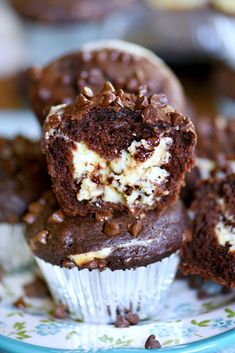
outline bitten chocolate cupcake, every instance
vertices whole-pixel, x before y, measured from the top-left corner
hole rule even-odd
[[[111,218],[97,219],[93,214],[85,217],[70,217],[65,215],[59,207],[53,194],[48,192],[38,202],[38,206],[27,215],[26,219],[35,220],[27,224],[26,238],[56,302],[65,304],[73,317],[94,323],[107,323],[114,322],[117,314],[124,315],[129,311],[138,315],[140,319],[155,317],[163,307],[167,292],[176,272],[178,261],[177,251],[181,245],[183,237],[186,237],[189,230],[187,216],[182,205],[179,201],[160,214],[154,210],[146,213],[137,219],[124,212],[117,214]]]
[[[150,95],[157,93],[165,94],[168,98],[170,104],[176,109],[183,112],[185,105],[185,99],[182,88],[178,80],[164,62],[149,50],[134,44],[115,40],[109,41],[100,41],[88,44],[79,52],[67,55],[56,60],[47,66],[41,69],[37,68],[34,82],[31,93],[32,106],[41,123],[43,123],[48,111],[48,107],[64,103],[68,104],[74,102],[84,86],[91,88],[95,93],[100,92],[105,82],[109,81],[114,85],[116,89],[120,88],[130,93],[136,93],[140,85],[147,85],[147,94]]]
[[[43,127],[42,149],[47,158],[48,169],[53,181],[53,188],[61,208],[65,214],[74,216],[78,215],[83,216],[93,213],[100,214],[109,214],[126,210],[133,214],[140,214],[152,209],[162,210],[174,202],[178,196],[186,172],[191,169],[194,163],[194,150],[196,142],[196,135],[190,119],[180,114],[167,104],[167,98],[163,95],[146,95],[147,91],[146,87],[140,87],[138,94],[128,94],[120,89],[116,90],[108,81],[104,86],[102,92],[96,95],[88,86],[84,88],[74,104],[52,107]]]
[[[196,193],[196,198],[191,208],[191,212],[193,219],[193,233],[184,244],[182,252],[181,265],[183,271],[187,274],[198,274],[207,279],[211,279],[226,286],[235,287],[235,175],[218,170],[213,177],[200,183]]]
[[[126,0],[125,2],[117,0],[98,0],[42,0],[11,0],[11,3],[16,10],[20,15],[24,17],[35,21],[44,22],[51,24],[60,23],[58,24],[64,23],[80,21],[95,20],[100,19],[104,17],[114,10],[125,8],[135,0]]]
[[[0,265],[7,271],[11,271],[27,264],[32,260],[30,253],[24,239],[24,227],[22,222],[22,218],[28,208],[28,204],[39,197],[42,191],[46,190],[48,179],[45,162],[40,152],[39,143],[33,142],[23,137],[19,136],[11,140],[0,137],[0,140],[0,231],[1,244],[0,251]],[[34,209],[33,203],[30,209]]]

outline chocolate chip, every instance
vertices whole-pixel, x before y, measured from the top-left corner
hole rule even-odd
[[[116,97],[116,96],[113,92],[109,91],[111,92],[105,92],[102,103],[103,106],[107,107],[115,101]]]
[[[102,259],[96,259],[92,260],[80,267],[86,268],[90,270],[92,270],[97,269],[101,271],[105,270],[105,269],[107,265],[107,264],[106,260]]]
[[[25,302],[23,297],[19,297],[21,298],[17,299],[16,303],[15,301],[13,305],[17,308],[22,309],[26,308],[27,306],[26,302]]]
[[[30,212],[35,214],[39,214],[43,208],[43,204],[39,201],[35,202],[34,202],[29,205],[29,210]]]
[[[109,82],[105,82],[102,90],[103,93],[108,92],[113,92],[114,94],[115,90],[115,89],[113,85]]]
[[[119,314],[116,318],[115,325],[117,328],[125,328],[130,326],[130,324],[124,316],[120,315]]]
[[[54,224],[58,224],[63,222],[64,220],[64,213],[60,210],[59,210],[55,212],[48,218],[48,223]]]
[[[48,288],[45,282],[40,277],[36,277],[32,282],[28,283],[23,286],[26,297],[39,298],[49,297],[50,295]]]
[[[151,124],[157,123],[156,122],[158,114],[158,110],[155,105],[150,105],[146,107],[143,112],[143,119],[144,123]]]
[[[148,349],[157,349],[161,348],[161,345],[158,340],[157,341],[155,335],[150,335],[147,339],[145,343],[145,348]]]
[[[142,109],[148,106],[149,105],[148,98],[145,96],[140,96],[137,101],[136,104],[136,108],[138,109]]]
[[[56,114],[52,114],[54,115],[50,115],[48,119],[48,126],[49,124],[48,128],[50,129],[51,128],[58,128],[60,126],[61,122],[59,116]]]
[[[86,98],[90,99],[94,97],[94,93],[92,89],[88,87],[84,87],[81,92]]]
[[[111,221],[107,222],[104,226],[104,230],[103,230],[106,235],[111,236],[116,236],[120,234],[120,226],[117,222],[113,221]]]
[[[203,282],[202,278],[198,276],[191,276],[188,281],[188,284],[190,288],[194,289],[198,289],[202,286]]]
[[[90,100],[86,98],[83,94],[79,94],[76,100],[76,104],[80,107],[83,107],[90,104],[91,102]]]
[[[28,213],[23,217],[23,221],[28,224],[33,224],[35,221],[37,217],[34,213]]]
[[[126,320],[132,325],[136,325],[138,324],[140,320],[138,314],[135,314],[130,311],[131,312],[128,312],[125,316]]]
[[[140,220],[137,220],[133,223],[128,225],[127,228],[129,233],[135,237],[139,235],[140,234],[143,227],[142,222]]]
[[[66,258],[62,260],[61,265],[63,267],[68,268],[70,269],[75,267],[76,266],[74,262],[71,260],[67,258]]]
[[[51,315],[56,318],[60,319],[64,319],[68,317],[68,311],[66,306],[62,304],[58,304],[60,305],[56,305],[54,309],[51,311]]]
[[[150,103],[157,106],[166,107],[168,103],[167,97],[165,95],[161,94],[157,95],[159,94],[155,94],[150,97]]]
[[[123,108],[124,106],[124,105],[121,98],[119,97],[118,96],[115,100],[115,102],[119,107]]]
[[[36,242],[38,242],[44,245],[46,245],[48,240],[49,232],[47,230],[43,230],[39,232],[30,240],[30,246],[32,250],[36,250]]]
[[[39,90],[39,95],[42,100],[48,100],[51,96],[51,91],[49,89],[41,87]]]

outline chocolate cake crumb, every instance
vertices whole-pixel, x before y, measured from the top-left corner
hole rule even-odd
[[[50,297],[50,293],[45,281],[40,277],[37,276],[32,282],[28,283],[23,286],[25,294],[25,296],[35,298],[39,298]]]
[[[155,335],[150,335],[147,339],[145,343],[145,348],[148,349],[157,349],[161,348],[161,346],[160,342],[156,339]]]
[[[115,323],[115,327],[120,328],[126,328],[130,326],[130,322],[122,315],[117,315]]]

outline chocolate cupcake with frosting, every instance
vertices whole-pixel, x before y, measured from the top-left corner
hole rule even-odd
[[[124,315],[128,311],[134,312],[142,319],[156,316],[163,307],[167,292],[176,272],[178,261],[177,251],[180,247],[189,230],[187,215],[181,203],[176,200],[186,172],[193,166],[196,136],[192,122],[169,106],[164,95],[147,95],[147,87],[141,86],[136,93],[126,93],[121,89],[115,89],[110,82],[106,82],[100,92],[95,94],[91,88],[84,87],[74,103],[68,105],[64,104],[51,108],[43,126],[42,149],[47,158],[48,170],[52,177],[54,194],[47,194],[38,201],[38,207],[26,216],[27,226],[26,238],[56,301],[65,304],[73,317],[94,323],[110,323],[115,321],[117,313]]]
[[[15,270],[31,262],[32,258],[24,239],[24,226],[22,218],[28,209],[28,204],[38,198],[41,193],[46,190],[49,185],[45,162],[43,157],[40,152],[39,143],[33,142],[23,137],[19,136],[12,139],[0,138],[0,196],[1,200],[0,207],[0,233],[1,231],[0,265],[7,271]],[[34,209],[33,203],[30,209]]]

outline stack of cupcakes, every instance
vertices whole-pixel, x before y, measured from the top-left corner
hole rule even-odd
[[[46,110],[47,115],[43,125],[42,150],[46,157],[49,173],[52,178],[53,190],[40,197],[37,206],[28,213],[26,238],[55,300],[65,305],[74,318],[94,323],[110,323],[130,312],[138,315],[140,319],[155,317],[164,306],[164,300],[175,275],[178,263],[178,251],[189,232],[187,214],[178,196],[186,174],[193,166],[196,135],[191,121],[168,104],[167,98],[183,109],[183,93],[178,81],[162,61],[145,49],[125,43],[114,42],[88,46],[78,53],[59,59],[42,70],[33,88],[32,95],[38,117],[43,122]],[[48,102],[51,107],[46,109]]]

